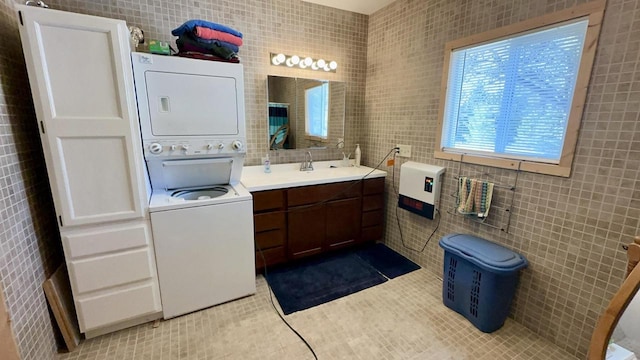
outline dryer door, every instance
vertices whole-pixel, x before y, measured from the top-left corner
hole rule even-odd
[[[235,135],[239,134],[237,88],[236,79],[230,77],[151,71],[146,71],[145,76],[149,115],[151,122],[151,129],[154,136],[204,136]]]

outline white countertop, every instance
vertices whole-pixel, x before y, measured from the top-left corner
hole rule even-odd
[[[247,166],[243,168],[241,182],[245,188],[252,192],[257,191],[303,186],[346,181],[359,180],[366,176],[367,179],[371,178],[386,177],[386,172],[381,170],[375,170],[372,168],[364,166],[356,167],[352,166],[348,167],[340,167],[341,161],[337,160],[334,161],[319,161],[313,163],[314,171],[299,171],[300,163],[277,164],[271,165],[271,173],[265,173],[263,165],[253,166]]]

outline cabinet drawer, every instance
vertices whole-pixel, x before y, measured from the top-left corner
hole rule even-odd
[[[256,233],[266,231],[277,229],[285,229],[285,212],[276,212],[274,213],[270,213],[258,214],[254,215],[254,225]]]
[[[278,247],[265,250],[264,249],[262,253],[266,261],[266,265],[269,266],[275,265],[286,261],[286,250],[284,246],[281,247]],[[260,269],[264,268],[264,263],[262,255],[257,251],[255,255],[256,259],[256,269]]]
[[[367,227],[362,229],[362,231],[361,240],[364,242],[368,241],[372,241],[382,239],[383,235],[384,235],[383,230],[383,226],[381,225],[377,225],[379,226]]]
[[[69,259],[130,249],[137,247],[148,246],[150,237],[147,221],[137,223],[96,227],[90,230],[86,230],[65,232],[61,234],[66,253]]]
[[[383,209],[384,204],[384,200],[383,195],[379,194],[381,195],[372,195],[364,196],[363,198],[363,202],[362,211],[365,212],[374,210]]]
[[[383,217],[384,213],[382,209],[371,211],[362,213],[362,225],[363,227],[367,227],[381,225],[383,221]]]
[[[138,250],[93,258],[73,261],[69,261],[69,277],[74,286],[77,295],[101,289],[147,279],[152,277],[149,249],[145,248]]]
[[[283,246],[285,243],[285,229],[275,229],[277,230],[272,230],[260,232],[255,234],[255,241],[257,245],[263,250],[278,246]]]
[[[154,313],[161,311],[158,288],[151,282],[147,284],[111,292],[101,295],[81,298],[76,301],[76,306],[78,314],[78,318],[81,331],[84,332],[141,316]]]
[[[254,212],[258,212],[270,210],[280,209],[284,208],[285,204],[285,190],[270,190],[257,192],[252,193],[253,199],[253,206]]]
[[[288,199],[288,205],[291,206],[305,205],[328,200],[336,200],[357,197],[359,197],[361,193],[361,184],[357,181],[353,181],[351,182],[346,182],[318,185],[294,188],[288,189],[287,195]]]
[[[384,192],[385,180],[385,178],[375,178],[373,179],[368,179],[364,181],[363,190],[363,194],[365,195],[376,194],[380,194]]]

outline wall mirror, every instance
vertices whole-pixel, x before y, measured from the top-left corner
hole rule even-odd
[[[636,236],[634,243],[628,245],[628,261],[627,278],[612,299],[604,312],[600,317],[593,334],[590,346],[588,360],[628,360],[635,359],[640,356],[640,296],[638,292],[640,285],[640,246],[640,236]]]
[[[270,150],[291,149],[319,148],[337,145],[339,139],[344,138],[344,129],[346,90],[346,84],[342,82],[300,78],[295,78],[269,75],[267,79],[268,107],[268,142]]]

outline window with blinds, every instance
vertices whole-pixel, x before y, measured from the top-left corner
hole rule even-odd
[[[561,155],[588,23],[587,18],[541,29],[483,44],[454,50],[451,54],[442,140],[443,147],[470,153],[500,155],[509,158],[558,163]]]
[[[563,176],[570,175],[589,79],[595,56],[606,1],[597,0],[560,11],[446,43],[439,115],[439,130],[436,135],[435,158],[468,162],[477,164]]]

